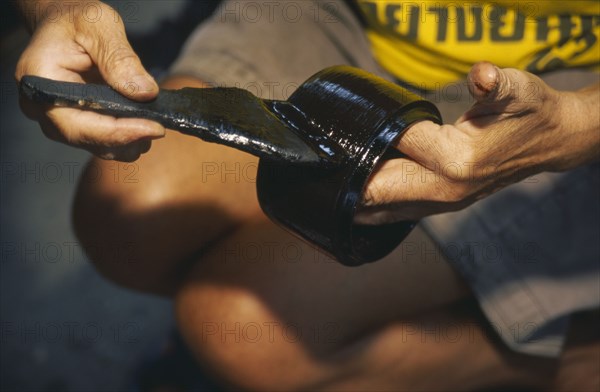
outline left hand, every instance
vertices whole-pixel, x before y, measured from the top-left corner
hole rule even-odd
[[[32,38],[19,60],[14,74],[18,82],[25,75],[34,75],[56,80],[82,83],[89,82],[104,82],[126,97],[142,102],[154,99],[160,90],[152,77],[144,68],[139,58],[128,42],[123,22],[116,11],[98,0],[79,2],[41,0],[37,1],[24,0],[18,3],[23,9],[33,32]],[[87,150],[100,158],[131,162],[150,149],[151,141],[165,136],[165,128],[157,122],[134,118],[119,118],[90,111],[35,103],[22,97],[20,103],[23,112],[30,118],[38,121],[43,132],[50,139]],[[90,21],[85,10],[93,10],[98,18]],[[58,16],[49,8],[58,7]],[[61,14],[60,9],[69,11]]]
[[[370,180],[363,199],[363,206],[355,218],[356,223],[378,224],[404,220],[416,220],[428,215],[461,209],[502,188],[541,171],[558,171],[570,169],[598,158],[598,87],[580,93],[555,91],[535,75],[515,69],[500,69],[489,63],[483,62],[474,65],[468,76],[469,91],[475,100],[475,104],[453,124],[438,125],[430,121],[421,122],[412,126],[398,142],[397,148],[411,159],[395,159],[384,162]]]

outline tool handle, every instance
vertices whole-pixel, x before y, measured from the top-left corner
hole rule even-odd
[[[95,111],[101,113],[108,114],[118,117],[143,118],[159,122],[164,126],[174,129],[178,129],[178,124],[174,124],[172,120],[161,114],[160,101],[164,100],[159,98],[149,102],[138,102],[130,99],[106,85],[58,81],[36,76],[27,75],[22,78],[20,84],[20,93],[32,101],[38,103],[64,107],[69,107]],[[165,91],[163,89],[158,95],[164,95]]]
[[[141,118],[155,121],[167,128],[176,130],[186,133],[190,133],[192,119],[189,115],[187,119],[179,118],[173,113],[173,105],[172,90],[161,90],[154,100],[146,102],[139,102],[128,98],[106,85],[58,81],[37,76],[27,75],[22,77],[19,87],[20,93],[30,100],[36,103],[64,107],[78,108],[84,110],[89,110],[116,117]],[[205,130],[202,135],[194,135],[209,141],[214,141],[210,130]],[[180,107],[182,102],[178,102]]]
[[[301,164],[318,165],[328,157],[310,145],[290,129],[288,125],[270,111],[271,107],[264,101],[245,90],[234,88],[185,88],[178,90],[161,89],[156,99],[146,102],[138,102],[130,99],[105,85],[79,83],[59,81],[29,75],[22,78],[20,84],[20,93],[34,102],[89,110],[118,117],[141,118],[155,121],[168,128],[212,142],[223,144],[263,158]]]

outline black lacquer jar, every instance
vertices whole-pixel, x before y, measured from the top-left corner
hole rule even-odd
[[[359,69],[345,66],[336,66],[321,71],[310,78],[297,89],[287,102],[275,102],[271,109],[302,138],[325,157],[322,165],[293,165],[261,159],[258,170],[257,189],[260,206],[270,218],[331,255],[344,265],[355,266],[380,259],[392,251],[411,231],[416,222],[401,222],[376,226],[358,225],[353,222],[355,213],[368,180],[378,162],[398,155],[396,148],[388,149],[412,123],[428,120],[441,124],[441,117],[435,105],[401,87]]]

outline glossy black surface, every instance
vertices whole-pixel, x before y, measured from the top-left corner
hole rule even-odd
[[[91,110],[112,115],[116,117],[129,117],[144,118],[156,121],[167,127],[205,140],[230,146],[263,158],[303,164],[319,164],[323,157],[294,133],[289,130],[288,126],[269,110],[268,103],[256,97],[248,91],[236,88],[215,88],[211,89],[185,88],[178,90],[169,90],[161,89],[156,100],[142,103],[130,100],[109,87],[102,85],[61,82],[34,76],[23,76],[20,85],[21,94],[36,102]]]
[[[333,151],[339,164],[328,167],[311,167],[261,160],[257,180],[258,197],[264,211],[273,219],[303,238],[325,250],[343,264],[358,265],[380,259],[393,250],[414,227],[415,222],[399,222],[387,225],[373,226],[357,225],[353,223],[354,215],[368,179],[379,160],[399,155],[395,149],[386,150],[413,122],[428,120],[441,123],[441,116],[434,105],[400,87],[359,69],[345,66],[336,66],[321,71],[302,84],[289,99],[289,103],[302,112],[306,126],[302,129],[305,139],[324,144],[318,148]]]
[[[34,101],[97,111],[117,116],[145,118],[157,121],[167,127],[210,141],[228,145],[261,157],[256,184],[260,206],[271,219],[330,254],[343,264],[357,265],[378,260],[393,250],[414,227],[415,221],[376,226],[361,226],[353,223],[354,215],[367,181],[379,161],[398,155],[397,150],[387,148],[414,122],[428,120],[441,123],[439,112],[434,105],[398,86],[359,69],[337,65],[321,71],[302,84],[287,101],[261,100],[245,90],[233,88],[162,90],[154,101],[143,103],[131,101],[106,86],[59,82],[32,76],[23,77],[20,85],[21,93]]]

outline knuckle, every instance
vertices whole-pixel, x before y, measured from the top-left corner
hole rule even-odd
[[[112,72],[117,72],[122,69],[126,69],[130,67],[139,61],[138,57],[125,43],[120,42],[118,43],[108,44],[105,50],[106,55],[105,62]]]
[[[397,182],[392,178],[380,179],[376,178],[369,183],[364,193],[361,205],[367,207],[378,206],[388,204],[393,201],[394,190],[397,189]]]

